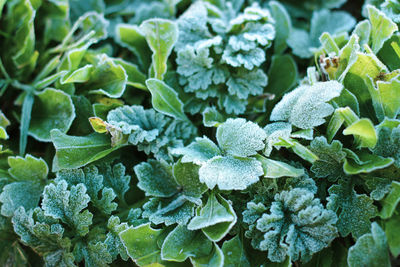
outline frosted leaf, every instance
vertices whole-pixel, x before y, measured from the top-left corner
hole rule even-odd
[[[151,109],[145,109],[141,106],[124,106],[115,109],[109,112],[107,118],[107,129],[111,134],[112,142],[118,144],[127,142],[137,146],[139,151],[143,151],[147,154],[153,153],[157,159],[171,160],[168,153],[168,148],[182,146],[186,141],[190,141],[193,137],[197,130],[191,123],[175,120]]]
[[[188,225],[188,230],[196,230],[214,225],[225,222],[230,222],[235,219],[233,215],[229,213],[229,211],[223,205],[219,203],[215,195],[213,193],[208,199],[206,205],[200,209],[197,215],[192,219]]]
[[[268,83],[268,78],[266,74],[261,70],[257,70],[247,71],[243,69],[240,69],[239,72],[229,78],[227,82],[228,90],[229,94],[234,95],[241,99],[247,99],[251,95],[258,95],[262,93],[264,88]]]
[[[193,257],[195,258],[208,255],[212,248],[212,242],[200,231],[191,231],[186,228],[186,226],[178,225],[174,230],[169,233],[162,245],[161,252],[161,256],[163,260],[182,262],[186,260],[189,257]]]
[[[284,95],[282,99],[273,109],[270,119],[273,121],[287,121],[298,128],[307,129],[321,125],[325,122],[325,118],[333,113],[334,109],[330,104],[326,103],[334,98],[339,96],[343,88],[343,85],[336,81],[330,81],[326,82],[317,82],[311,86],[307,85],[302,85],[291,92]]]
[[[194,46],[197,42],[204,39],[208,39],[211,35],[209,32],[207,25],[207,10],[203,2],[197,2],[190,6],[185,12],[177,21],[179,32],[179,36],[178,41],[175,46],[175,49],[178,51],[187,46],[188,45]]]
[[[212,84],[212,80],[214,72],[212,62],[213,64],[213,58],[210,57],[209,53],[209,49],[205,48],[197,49],[192,48],[194,47],[187,46],[186,48],[179,51],[177,55],[177,73],[186,77],[188,84],[186,91],[191,92],[200,89],[207,89],[208,86]]]
[[[56,182],[65,181],[71,186],[82,184],[86,187],[87,193],[90,197],[91,202],[97,209],[106,214],[111,214],[117,207],[117,203],[113,202],[116,196],[115,192],[110,188],[104,187],[103,180],[103,176],[98,173],[98,169],[94,166],[90,166],[82,169],[60,170],[57,174]]]
[[[262,49],[257,47],[257,48],[247,51],[242,51],[238,52],[233,50],[232,48],[228,46],[224,52],[222,58],[223,62],[225,62],[229,65],[233,67],[243,67],[249,70],[251,70],[255,67],[259,67],[265,60],[265,53]]]
[[[272,151],[273,147],[277,147],[278,150],[281,146],[275,146],[275,143],[281,142],[281,138],[286,139],[290,138],[292,127],[290,123],[282,122],[277,122],[275,123],[271,123],[265,126],[264,129],[267,135],[267,137],[265,141],[266,145],[265,147],[264,154],[268,157]]]
[[[347,262],[350,267],[365,266],[376,267],[387,266],[391,266],[389,251],[389,247],[387,241],[385,233],[375,221],[371,225],[371,233],[367,233],[359,238],[356,243],[349,249]]]
[[[337,236],[337,230],[335,226],[337,218],[334,212],[325,209],[318,199],[314,198],[314,194],[306,189],[296,188],[290,191],[283,191],[275,196],[275,201],[271,204],[270,213],[264,213],[256,223],[256,229],[264,234],[260,243],[256,244],[258,249],[268,251],[268,257],[271,261],[278,262],[283,262],[287,256],[290,256],[291,260],[295,261],[299,259],[304,262],[310,260],[312,255],[317,252],[328,246],[332,240]]]
[[[168,164],[160,162],[154,160],[150,160],[147,162],[143,162],[133,168],[139,181],[138,183],[138,187],[145,192],[146,196],[165,197],[171,197],[176,193],[178,189],[178,185],[173,176],[172,175],[172,168]]]
[[[206,184],[211,190],[217,185],[220,190],[242,190],[246,188],[250,185],[256,183],[261,175],[263,175],[263,170],[260,162],[251,158],[240,158],[216,156],[210,160],[200,168],[199,173],[200,181]]]
[[[229,114],[241,114],[245,112],[247,104],[247,100],[240,99],[236,96],[228,95],[222,95],[220,99],[219,98],[218,107],[221,109],[225,109],[225,111]]]
[[[337,227],[341,235],[342,236],[346,236],[351,233],[354,238],[357,238],[369,231],[370,223],[371,225],[370,219],[377,215],[377,209],[372,200],[367,195],[363,194],[360,195],[355,192],[353,183],[349,180],[341,179],[339,183],[331,186],[328,191],[329,193],[327,208],[335,211],[338,215]]]
[[[230,155],[241,157],[251,156],[257,154],[257,151],[261,150],[265,147],[264,141],[267,136],[265,132],[256,124],[241,118],[235,119],[229,119],[218,127],[216,135],[217,140],[220,147],[223,151]]]
[[[158,225],[163,223],[168,226],[174,224],[187,224],[189,220],[193,217],[194,213],[194,208],[195,204],[191,202],[183,195],[178,195],[180,196],[169,198],[151,198],[148,202],[143,205],[144,210],[142,216],[149,219],[153,223]]]
[[[176,148],[172,150],[172,154],[183,155],[182,162],[192,162],[200,166],[213,157],[221,154],[220,150],[207,136],[201,137],[203,138],[198,137],[189,145],[185,147],[180,148]]]
[[[343,170],[343,165],[346,153],[342,151],[342,145],[339,141],[335,140],[329,145],[325,137],[317,137],[311,142],[310,147],[311,151],[315,153],[319,158],[316,162],[312,163],[311,170],[315,175],[316,177],[321,178],[327,177],[328,181],[336,181],[338,178],[346,176]]]
[[[92,219],[93,215],[86,209],[90,200],[90,198],[86,193],[86,188],[82,183],[75,186],[71,186],[71,190],[68,190],[68,184],[64,179],[55,184],[49,184],[44,188],[42,206],[45,215],[53,217],[55,219],[59,219],[77,231],[80,236],[86,235],[89,231],[89,227],[92,223]]]
[[[112,256],[113,260],[116,260],[118,255],[120,255],[122,259],[126,261],[128,257],[125,247],[123,245],[119,236],[120,233],[125,230],[129,228],[127,223],[121,223],[119,217],[115,216],[111,216],[108,220],[107,224],[107,228],[109,231],[104,242],[107,246],[107,249],[111,256]]]

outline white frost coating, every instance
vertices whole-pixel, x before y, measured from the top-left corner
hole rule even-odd
[[[246,188],[250,185],[257,182],[259,180],[259,176],[263,175],[263,169],[261,163],[255,159],[251,158],[240,158],[216,156],[208,161],[208,162],[199,169],[199,181],[205,183],[212,190],[217,184],[220,190],[242,190]]]
[[[171,153],[177,155],[183,155],[182,160],[183,163],[192,162],[197,165],[201,165],[207,162],[207,161],[215,156],[220,155],[220,150],[208,137],[204,136],[202,138],[198,137],[189,146],[185,147],[180,147],[171,149]]]
[[[219,145],[226,153],[234,156],[243,157],[254,155],[265,146],[264,141],[266,139],[267,135],[263,129],[262,129],[256,124],[252,122],[246,122],[246,120],[241,118],[236,119],[229,119],[224,123],[218,127],[216,135],[217,140]]]
[[[271,121],[288,121],[295,126],[302,129],[309,129],[313,127],[321,125],[326,121],[323,119],[333,113],[334,109],[330,104],[326,103],[334,98],[339,96],[343,88],[343,85],[336,81],[330,81],[326,82],[318,82],[311,86],[307,85],[302,85],[291,92],[287,94],[285,94],[281,101],[276,105],[271,114]]]

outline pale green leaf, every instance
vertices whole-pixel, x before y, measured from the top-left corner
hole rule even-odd
[[[375,7],[371,5],[367,6],[368,12],[368,16],[371,23],[371,33],[372,49],[374,53],[378,53],[381,48],[386,40],[390,39],[394,32],[398,30],[398,26],[389,18],[382,12]]]
[[[189,230],[197,230],[208,227],[216,225],[221,223],[232,222],[236,220],[235,216],[230,213],[230,210],[223,206],[217,199],[216,194],[211,194],[208,199],[206,205],[200,208],[198,208],[197,215],[191,220],[187,226]]]
[[[102,134],[94,133],[87,136],[69,136],[56,129],[51,131],[52,141],[56,150],[56,154],[53,163],[53,171],[61,169],[69,169],[81,167],[104,157],[120,147],[117,146],[112,148],[110,138]]]
[[[224,265],[224,255],[222,251],[218,246],[218,245],[214,243],[214,247],[210,255],[204,257],[190,258],[191,262],[193,265],[193,267],[211,267],[209,266],[218,267],[223,267]]]
[[[367,173],[372,172],[379,169],[383,169],[393,164],[394,160],[391,158],[387,158],[383,157],[373,154],[368,153],[364,151],[357,154],[346,149],[347,156],[343,168],[345,173],[352,175],[362,173]]]
[[[266,158],[258,154],[257,159],[257,160],[261,162],[264,172],[264,177],[269,178],[291,177],[299,177],[305,174],[304,169],[299,169],[292,166],[286,163]]]
[[[398,204],[400,201],[400,183],[396,181],[393,181],[391,185],[391,190],[387,196],[381,201],[382,207],[381,211],[380,212],[380,217],[384,219],[389,219],[394,213]]]
[[[183,104],[175,90],[160,80],[154,79],[149,79],[145,81],[147,86],[152,95],[152,102],[153,108],[160,112],[173,117],[179,120],[185,121],[189,121],[189,120],[184,113],[183,108]]]
[[[374,267],[389,267],[391,266],[388,248],[387,239],[383,230],[379,226],[376,222],[371,224],[371,233],[367,233],[359,238],[354,246],[350,247],[348,254],[348,265],[351,267],[365,266]]]
[[[178,30],[176,25],[173,21],[162,19],[151,19],[145,21],[140,25],[140,29],[144,35],[146,39],[149,46],[153,53],[152,60],[153,61],[152,65],[155,74],[155,78],[162,81],[167,70],[167,60],[172,50],[172,49],[178,38]]]
[[[201,231],[193,231],[189,230],[183,225],[178,225],[174,230],[169,233],[162,245],[161,252],[161,256],[163,260],[181,262],[185,261],[189,257],[198,257],[207,256],[212,251],[213,245]]]
[[[239,236],[240,235],[237,235],[231,239],[224,242],[222,246],[222,250],[224,254],[224,266],[227,267],[249,267],[251,266],[249,258],[249,256],[246,252],[242,241]]]
[[[369,119],[363,118],[353,123],[344,130],[343,133],[345,135],[353,135],[359,138],[360,142],[357,144],[359,148],[366,147],[370,148],[374,148],[378,140],[376,131],[372,123]]]
[[[396,214],[389,219],[383,222],[384,229],[386,234],[390,251],[394,257],[398,257],[400,254],[400,237],[398,234],[400,230],[400,216]]]
[[[129,256],[138,266],[145,266],[152,263],[161,262],[161,250],[157,243],[159,238],[162,233],[162,230],[156,229],[151,228],[150,223],[149,224],[145,224],[134,227],[130,227],[119,234],[120,237],[123,244],[126,249]]]

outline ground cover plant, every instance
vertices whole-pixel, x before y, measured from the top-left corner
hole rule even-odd
[[[400,265],[400,89],[400,0],[347,1],[343,0],[268,1],[260,0],[0,0],[0,266],[137,266],[256,267],[319,266],[382,267]]]

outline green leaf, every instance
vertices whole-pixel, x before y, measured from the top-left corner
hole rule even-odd
[[[81,167],[100,159],[119,148],[118,146],[112,147],[111,146],[110,138],[105,135],[95,133],[85,136],[69,136],[56,129],[51,131],[51,136],[53,144],[56,150],[56,154],[53,163],[53,171],[56,171],[60,169],[71,169]]]
[[[25,68],[31,69],[35,65],[38,55],[37,51],[35,51],[35,28],[34,23],[36,12],[36,8],[31,1],[19,1],[12,4],[7,5],[8,10],[5,22],[8,24],[6,28],[9,34],[11,34],[13,38],[9,38],[6,43],[10,50],[8,54],[11,58],[13,63],[20,73]]]
[[[346,149],[347,156],[343,168],[345,173],[352,175],[362,173],[368,173],[377,170],[385,168],[391,165],[395,161],[391,158],[386,158],[373,154],[368,153],[363,151],[363,152],[356,154]]]
[[[184,113],[183,108],[183,104],[174,89],[170,87],[161,80],[153,79],[146,80],[146,84],[148,88],[152,95],[152,102],[153,108],[162,113],[173,117],[176,119],[184,121],[189,121],[189,120]]]
[[[324,118],[332,114],[334,109],[330,104],[326,103],[334,98],[339,96],[344,86],[336,81],[329,81],[327,82],[317,82],[311,86],[303,85],[289,93],[285,94],[281,101],[276,105],[272,111],[270,119],[273,121],[287,121],[299,128],[303,129],[307,129],[321,125],[325,122]]]
[[[237,158],[229,156],[228,157],[216,156],[211,159],[201,166],[199,171],[200,181],[206,184],[211,190],[217,185],[220,190],[242,190],[255,183],[259,180],[259,176],[264,174],[262,166],[260,162],[252,158]]]
[[[377,134],[374,127],[373,123],[369,119],[363,118],[355,122],[346,128],[343,132],[344,135],[354,135],[358,137],[360,141],[358,145],[359,148],[365,147],[370,148],[374,148],[377,142]]]
[[[113,165],[109,164],[105,164],[97,165],[99,172],[104,178],[103,182],[105,186],[113,189],[117,196],[119,200],[123,203],[125,203],[125,193],[129,190],[131,177],[130,175],[126,174],[126,167],[121,163]]]
[[[0,109],[0,139],[8,139],[9,137],[6,131],[7,126],[11,125],[10,124],[10,122],[6,117]]]
[[[115,59],[114,58],[114,62],[122,66],[126,72],[127,76],[127,85],[128,85],[147,91],[147,88],[145,84],[146,79],[146,75],[142,73],[136,65],[132,63],[119,58]]]
[[[85,83],[85,87],[89,89],[89,93],[100,94],[105,95],[112,98],[118,98],[122,96],[125,90],[127,82],[128,77],[126,72],[124,68],[120,65],[116,64],[113,60],[104,54],[98,57],[98,62],[95,67],[91,72],[89,82]]]
[[[371,24],[369,20],[362,20],[364,21],[360,21],[356,26],[353,32],[355,34],[359,37],[359,42],[361,46],[362,46],[369,43],[371,32]]]
[[[33,181],[40,182],[46,179],[48,174],[48,167],[46,163],[43,159],[39,158],[39,159],[27,154],[25,158],[17,156],[18,157],[8,157],[8,163],[10,167],[8,171],[11,176],[17,181]]]
[[[388,242],[389,248],[392,255],[397,258],[400,254],[400,239],[398,233],[400,229],[400,216],[396,214],[389,219],[383,222],[383,226],[385,231]]]
[[[305,174],[304,169],[299,169],[292,166],[283,162],[270,159],[264,157],[260,155],[257,155],[257,160],[261,162],[264,172],[264,177],[269,178],[291,177],[299,177]]]
[[[208,199],[206,205],[202,207],[197,209],[197,215],[191,220],[187,226],[189,230],[196,230],[203,229],[204,233],[208,236],[208,233],[212,233],[215,228],[211,229],[212,225],[213,226],[219,225],[218,230],[221,230],[221,225],[224,224],[224,228],[222,233],[219,233],[217,240],[214,240],[213,236],[210,238],[214,241],[218,241],[223,238],[233,225],[236,221],[236,216],[229,204],[222,197],[218,196],[219,200],[223,200],[223,204],[220,203],[215,194],[211,194]],[[226,203],[228,205],[222,205]]]
[[[317,155],[297,141],[289,138],[287,139],[280,138],[280,141],[275,143],[276,146],[280,146],[284,147],[289,148],[296,154],[303,159],[311,163],[313,163],[319,159]]]
[[[343,236],[347,236],[350,232],[354,238],[358,238],[369,231],[370,223],[371,225],[370,219],[377,215],[377,209],[373,204],[373,200],[364,194],[360,195],[355,192],[353,183],[349,180],[341,179],[338,184],[333,185],[328,189],[329,194],[327,208],[335,211],[338,215],[337,227],[342,237]]]
[[[240,235],[237,235],[231,239],[224,242],[222,246],[222,250],[224,254],[224,266],[227,267],[248,267],[252,266],[250,264],[249,257],[246,252],[242,241],[239,236]]]
[[[379,81],[376,83],[377,87],[376,97],[374,94],[372,97],[373,101],[374,101],[381,105],[384,113],[384,116],[388,118],[396,118],[400,111],[400,83],[399,76],[398,76],[386,82],[384,81]],[[382,120],[385,119],[381,117],[378,119]]]
[[[211,266],[216,267],[223,267],[224,265],[224,255],[222,251],[218,246],[218,245],[214,243],[214,247],[212,251],[209,255],[204,257],[190,258],[191,262],[193,265],[193,267],[207,267]]]
[[[286,41],[288,38],[290,34],[292,27],[292,25],[290,17],[287,11],[283,5],[276,1],[270,1],[269,4],[271,11],[273,19],[274,17],[275,22],[275,26],[276,34],[274,42],[274,52],[277,54],[281,54],[285,50],[287,46]]]
[[[202,112],[203,120],[203,125],[207,127],[217,127],[226,120],[224,116],[222,114],[217,111],[217,110],[214,106],[212,107],[208,107]]]
[[[259,70],[255,70],[247,71],[240,69],[239,71],[230,77],[226,83],[228,87],[228,91],[230,95],[235,96],[240,99],[247,99],[251,95],[259,95],[263,92],[263,88],[268,84],[268,78],[263,71]]]
[[[160,238],[163,231],[158,229],[151,228],[150,223],[134,227],[130,227],[119,234],[120,237],[123,244],[126,249],[129,256],[138,266],[145,266],[154,263],[161,263],[161,250],[158,244],[158,239]]]
[[[320,41],[324,50],[328,55],[332,53],[335,55],[339,55],[339,48],[335,42],[330,34],[326,32],[324,32],[319,38]]]
[[[143,162],[140,164],[135,166],[134,169],[136,175],[139,181],[138,183],[138,187],[145,192],[146,196],[165,197],[170,197],[178,192],[178,185],[172,174],[172,167],[166,163],[153,160],[149,160],[148,162]]]
[[[111,142],[113,146],[121,144],[123,145],[128,143],[137,146],[139,151],[144,151],[147,155],[152,154],[158,159],[163,159],[169,161],[171,160],[169,149],[183,146],[184,142],[188,142],[192,140],[196,134],[197,130],[189,121],[185,121],[175,120],[162,114],[157,112],[153,109],[144,109],[143,106],[133,105],[135,106],[123,106],[110,111],[107,117],[108,130],[111,135]]]
[[[343,169],[343,165],[346,155],[346,153],[342,151],[343,146],[340,141],[335,140],[329,145],[325,137],[317,137],[311,142],[310,146],[310,150],[317,155],[319,159],[312,164],[311,169],[315,176],[319,178],[326,178],[330,181],[335,181],[339,178],[345,176]]]
[[[328,33],[335,36],[348,31],[352,29],[356,23],[356,21],[351,15],[346,12],[340,11],[331,11],[327,9],[315,10],[312,15],[310,29],[310,33],[304,30],[294,28],[289,36],[288,40],[288,44],[292,49],[294,54],[298,56],[303,58],[307,58],[311,57],[320,45],[319,38],[324,32]]]
[[[189,220],[193,217],[194,213],[194,209],[195,205],[198,205],[201,200],[187,196],[183,194],[177,194],[170,198],[152,198],[147,202],[143,206],[143,212],[142,216],[149,219],[152,223],[157,224],[164,224],[168,226],[170,225],[177,224],[183,225],[188,223]]]
[[[229,202],[219,195],[217,195],[217,199],[219,202],[225,209],[233,218],[231,221],[223,222],[212,225],[202,228],[203,233],[211,240],[215,242],[219,241],[226,236],[235,224],[237,220],[237,217],[230,202]],[[200,211],[197,213],[200,214]]]
[[[85,236],[89,231],[89,227],[92,223],[93,214],[86,209],[91,198],[86,193],[86,188],[82,183],[75,186],[71,186],[70,190],[67,189],[68,185],[65,180],[62,180],[57,183],[48,185],[44,188],[43,195],[42,207],[46,216],[50,216],[55,219],[59,219],[76,231],[79,236]]]
[[[217,140],[220,147],[223,151],[230,155],[240,157],[245,157],[257,154],[257,151],[262,150],[265,146],[264,141],[267,137],[265,132],[256,124],[241,118],[235,119],[229,119],[218,127],[216,135]]]
[[[207,186],[199,182],[199,167],[191,163],[185,163],[181,161],[181,160],[174,164],[173,169],[173,173],[176,181],[179,185],[179,189],[184,195],[195,199],[199,199],[206,190],[207,192]]]
[[[23,244],[29,246],[43,256],[44,264],[47,266],[75,266],[74,262],[75,258],[73,253],[71,251],[71,240],[67,237],[63,237],[64,232],[65,230],[61,224],[59,224],[57,220],[45,215],[43,210],[37,207],[32,211],[27,211],[21,206],[15,213],[12,220],[14,230],[21,240]]]
[[[351,108],[347,107],[343,108],[337,108],[334,113],[329,122],[327,129],[327,138],[330,143],[340,128],[343,124],[350,125],[359,120],[359,118]]]
[[[393,181],[391,185],[391,190],[387,196],[381,201],[382,207],[382,208],[380,212],[380,217],[383,219],[389,219],[394,213],[398,204],[400,201],[400,183],[396,181]]]
[[[25,153],[26,148],[27,144],[28,132],[31,119],[33,103],[34,103],[34,95],[31,93],[27,93],[25,96],[22,106],[21,118],[20,127],[20,134],[19,151],[20,155],[24,155]]]
[[[359,238],[354,246],[350,247],[348,254],[348,263],[350,267],[362,266],[381,267],[387,267],[391,266],[388,250],[387,237],[386,239],[385,233],[379,226],[375,221],[371,225],[371,233],[367,233]]]
[[[291,55],[274,55],[272,58],[271,65],[268,71],[268,78],[269,78],[267,87],[265,91],[274,95],[274,99],[280,99],[284,93],[294,86],[297,80],[298,76],[298,71],[296,63]]]
[[[372,49],[374,53],[378,53],[381,48],[382,48],[385,41],[391,38],[391,37],[395,31],[398,31],[398,28],[396,24],[382,12],[375,7],[371,5],[367,6],[368,12],[368,16],[371,23],[372,29],[371,33]]]
[[[359,101],[360,105],[365,105],[366,102],[370,100],[371,96],[369,92],[368,87],[366,84],[366,80],[368,76],[375,80],[381,72],[387,72],[386,66],[373,54],[358,52],[354,56],[355,58],[353,64],[349,65],[347,71],[343,73],[343,83],[346,89],[347,89],[356,96]],[[367,107],[361,106],[362,113]]]
[[[119,236],[120,233],[125,230],[129,228],[127,223],[120,223],[120,220],[118,216],[111,216],[108,220],[107,224],[107,228],[109,231],[104,242],[107,246],[107,249],[111,256],[112,256],[112,260],[116,260],[118,255],[122,256],[121,257],[124,261],[128,260],[129,257],[125,248]]]
[[[151,52],[149,48],[145,38],[142,34],[138,26],[134,25],[124,24],[117,24],[116,28],[116,39],[118,43],[127,48],[134,53],[137,58],[139,58],[140,62],[144,69],[148,69],[151,63]]]
[[[181,262],[185,261],[189,257],[198,257],[207,256],[212,251],[213,245],[201,231],[193,231],[189,230],[183,225],[178,225],[174,230],[169,233],[162,245],[161,252],[161,256],[163,260]]]
[[[156,79],[163,80],[165,74],[167,70],[167,60],[178,38],[178,30],[176,25],[173,21],[162,19],[151,19],[143,22],[139,27],[146,39],[149,46],[153,53],[152,59],[153,63],[152,63]]]
[[[384,157],[390,157],[394,159],[394,164],[398,169],[400,166],[400,152],[399,147],[400,141],[399,143],[400,133],[400,126],[399,128],[400,122],[397,120],[393,120],[385,119],[382,123],[377,126],[378,137],[378,141],[376,146],[373,151],[377,155]]]
[[[51,141],[50,130],[56,129],[65,134],[69,129],[75,117],[75,108],[70,96],[62,91],[50,88],[48,88],[36,95],[36,98],[32,110],[31,120],[29,130],[29,134],[39,141]]]
[[[283,262],[289,255],[292,261],[296,261],[300,259],[304,262],[310,260],[313,254],[322,250],[323,248],[328,247],[337,234],[336,224],[337,220],[336,214],[332,211],[326,210],[317,197],[315,198],[314,193],[305,188],[295,188],[288,191],[283,191],[276,194],[272,203],[269,209],[269,214],[261,210],[256,213],[262,213],[256,216],[254,225],[251,225],[250,230],[246,232],[246,236],[252,238],[252,244],[254,248],[264,251],[268,251],[268,259],[274,262]],[[263,207],[256,207],[258,209]]]

